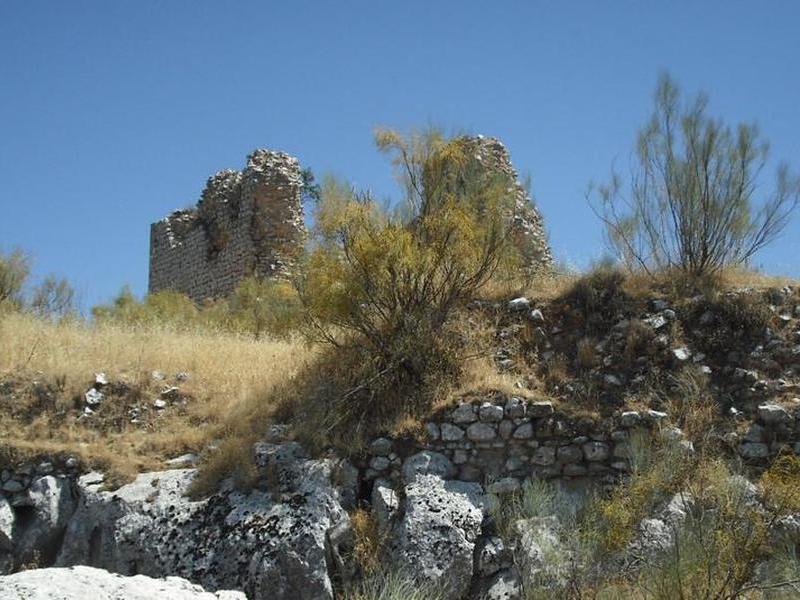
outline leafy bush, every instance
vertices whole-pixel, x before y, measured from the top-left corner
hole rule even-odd
[[[25,253],[18,249],[8,254],[0,254],[0,309],[4,306],[20,307],[22,303],[22,292],[23,286],[29,274],[30,266],[30,259]]]
[[[762,296],[752,292],[714,294],[710,299],[696,304],[693,308],[692,319],[701,324],[702,334],[696,341],[705,352],[726,354],[735,349],[752,345],[762,340],[765,330],[774,320],[775,316]],[[714,318],[703,325],[702,320],[705,314],[709,314]]]
[[[485,169],[469,150],[464,138],[445,139],[433,131],[404,138],[392,131],[379,131],[376,138],[379,148],[392,154],[402,170],[406,196],[401,209],[390,213],[369,196],[328,178],[324,184],[315,216],[314,244],[298,287],[316,339],[335,347],[339,356],[357,357],[357,361],[341,358],[356,368],[342,380],[343,388],[329,390],[328,411],[338,422],[349,423],[342,415],[350,414],[371,423],[428,401],[439,384],[456,379],[460,370],[458,337],[450,326],[451,316],[484,285],[504,262],[511,261],[516,255],[508,237],[506,212],[514,204],[507,179]]]
[[[228,311],[235,328],[251,333],[257,338],[265,335],[275,338],[286,338],[299,329],[302,323],[302,309],[296,290],[287,282],[251,277],[243,280],[237,287],[228,303]]]

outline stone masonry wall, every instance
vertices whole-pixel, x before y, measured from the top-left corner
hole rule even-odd
[[[641,427],[648,428],[657,427],[667,434],[682,437],[681,432],[666,425],[667,414],[651,410],[643,412],[629,411],[621,413],[617,418],[597,422],[570,417],[557,411],[551,402],[530,402],[521,398],[500,396],[481,402],[464,402],[452,410],[441,413],[426,423],[427,440],[422,443],[409,443],[388,438],[378,438],[371,443],[368,456],[363,466],[365,479],[395,480],[419,452],[434,452],[449,477],[489,484],[488,490],[501,492],[517,490],[526,479],[570,479],[590,477],[612,481],[630,470],[630,432]]]
[[[196,208],[176,211],[151,226],[149,293],[170,289],[184,293],[195,301],[223,297],[231,293],[242,279],[250,275],[285,278],[291,273],[294,263],[302,251],[306,235],[301,197],[302,179],[297,159],[284,153],[260,149],[250,154],[244,171],[224,170],[210,177]]]

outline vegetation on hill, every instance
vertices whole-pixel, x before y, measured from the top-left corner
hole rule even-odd
[[[593,522],[579,514],[561,516],[571,544],[555,584],[564,597],[735,598],[773,584],[776,590],[798,584],[770,540],[779,519],[800,509],[798,458],[783,453],[764,474],[743,470],[724,439],[738,432],[759,401],[789,405],[796,390],[800,303],[796,282],[759,275],[741,268],[754,253],[778,235],[797,204],[800,184],[782,167],[772,198],[757,205],[755,181],[766,152],[753,126],[741,126],[734,132],[706,115],[704,98],[682,108],[676,87],[667,78],[659,84],[655,116],[641,134],[631,192],[623,197],[618,177],[600,191],[599,213],[624,267],[604,263],[584,274],[549,273],[531,282],[508,233],[515,208],[512,184],[506,176],[486,170],[459,137],[449,138],[434,130],[403,136],[387,129],[376,132],[377,149],[390,156],[405,195],[391,210],[354,187],[331,178],[314,188],[312,241],[295,282],[246,279],[230,298],[198,306],[176,292],[159,292],[139,300],[126,288],[109,304],[93,308],[91,322],[79,318],[69,283],[52,277],[27,292],[28,259],[21,251],[0,256],[0,452],[8,464],[43,454],[66,453],[79,456],[86,467],[103,469],[120,479],[186,452],[201,454],[202,466],[195,490],[200,495],[231,475],[247,486],[253,471],[252,447],[273,421],[283,423],[311,450],[358,454],[375,434],[418,435],[427,415],[468,394],[494,391],[550,401],[578,417],[603,418],[624,408],[664,408],[695,449],[690,455],[661,439],[644,448],[630,475],[592,505]],[[687,492],[705,516],[682,530],[676,556],[615,580],[601,574],[591,557],[613,560],[634,541],[640,521],[677,492]],[[553,491],[534,484],[515,497],[498,501],[494,524],[503,536],[514,536],[510,521],[543,516],[542,506],[554,507]],[[379,548],[368,514],[354,516],[363,562]],[[355,597],[382,596],[407,584],[382,574]],[[754,510],[738,475],[757,476],[762,509]]]

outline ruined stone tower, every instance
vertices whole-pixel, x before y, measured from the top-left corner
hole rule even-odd
[[[306,235],[301,196],[303,183],[297,159],[281,152],[259,149],[250,154],[244,171],[224,170],[209,178],[196,208],[176,211],[151,226],[150,251],[149,293],[170,289],[184,293],[196,302],[229,295],[243,278],[252,275],[267,277],[287,278],[302,251]]]
[[[465,137],[475,156],[486,168],[500,173],[508,178],[515,198],[514,213],[508,216],[511,221],[511,233],[513,240],[523,257],[527,268],[533,272],[549,271],[553,266],[553,259],[544,227],[543,218],[523,185],[519,181],[518,174],[511,162],[509,153],[503,144],[496,138],[479,135]]]

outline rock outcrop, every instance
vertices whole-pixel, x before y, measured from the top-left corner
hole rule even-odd
[[[156,579],[141,575],[127,577],[91,567],[80,566],[69,568],[49,568],[24,571],[12,575],[0,577],[0,598],[7,600],[152,600],[160,599],[181,600],[247,600],[243,593],[234,591],[218,591],[214,593],[207,592],[200,586],[178,577],[169,577],[162,579]]]
[[[172,575],[184,577],[211,590],[236,589],[245,591],[250,599],[329,599],[333,597],[332,576],[344,575],[335,571],[345,567],[340,557],[349,550],[338,545],[352,543],[346,509],[352,507],[355,497],[356,472],[343,461],[332,459],[309,459],[296,443],[275,444],[261,443],[255,449],[260,475],[258,487],[247,493],[235,490],[229,482],[209,498],[194,500],[187,495],[197,472],[193,469],[178,469],[140,474],[133,482],[114,491],[103,491],[103,476],[92,472],[75,481],[51,476],[40,477],[30,485],[24,505],[13,507],[3,498],[0,502],[0,563],[5,573],[26,564],[67,566],[90,565],[125,575],[144,574],[153,577]]]
[[[424,581],[442,588],[445,598],[455,600],[463,597],[469,588],[473,577],[473,555],[476,542],[481,533],[485,500],[481,486],[476,483],[444,480],[436,474],[417,474],[405,488],[404,493],[405,500],[404,513],[393,534],[393,544],[392,557],[396,566],[401,572],[410,573]]]

